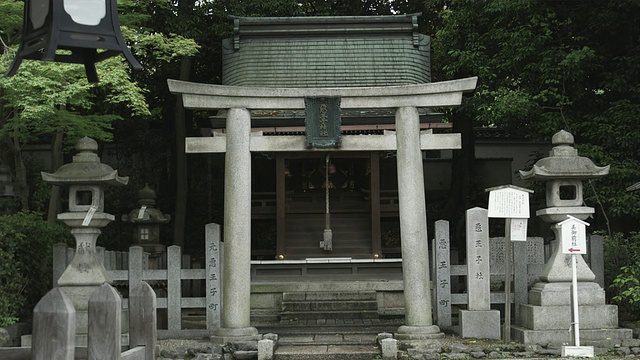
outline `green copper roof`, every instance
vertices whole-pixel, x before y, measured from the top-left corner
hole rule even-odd
[[[417,33],[417,15],[392,16],[342,17],[246,18],[234,18],[235,37],[223,41],[223,81],[224,85],[279,87],[335,87],[404,85],[430,82],[430,37]]]

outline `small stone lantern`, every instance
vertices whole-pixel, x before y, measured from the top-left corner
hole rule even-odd
[[[13,181],[13,177],[9,166],[2,164],[0,166],[0,196],[5,197],[12,197],[16,196],[15,189],[15,182]]]
[[[43,180],[49,184],[69,187],[69,211],[58,215],[58,219],[72,228],[71,232],[76,239],[76,250],[74,258],[58,280],[58,284],[66,295],[71,298],[78,314],[76,328],[78,334],[84,334],[87,330],[87,319],[84,315],[88,309],[88,301],[93,292],[104,283],[113,283],[103,266],[99,263],[95,255],[96,241],[102,231],[98,230],[114,220],[114,216],[104,212],[104,187],[110,185],[127,185],[128,177],[118,177],[118,172],[108,165],[101,163],[97,153],[98,146],[95,140],[85,137],[78,141],[75,148],[78,152],[73,158],[73,162],[63,165],[54,173],[41,173]]]
[[[4,200],[0,202],[0,215],[8,214],[12,213],[13,209],[15,207],[9,199],[13,198],[14,200],[18,195],[17,188],[17,184],[15,183],[9,166],[0,163],[0,198],[4,199],[9,201],[4,201]]]
[[[145,187],[137,192],[137,197],[140,208],[134,209],[127,215],[122,216],[123,221],[135,224],[134,235],[135,242],[150,254],[149,263],[149,268],[157,268],[157,259],[165,250],[165,246],[160,243],[160,224],[164,224],[170,222],[171,216],[163,214],[162,211],[155,208],[156,200],[156,192],[146,184]]]
[[[520,171],[521,178],[546,181],[546,208],[538,210],[536,214],[544,221],[550,223],[558,241],[560,239],[559,228],[554,225],[565,220],[568,214],[580,220],[585,220],[595,212],[594,208],[585,206],[583,199],[583,187],[582,180],[601,177],[607,175],[609,171],[609,166],[601,167],[595,165],[591,159],[584,157],[578,156],[578,151],[574,147],[574,136],[566,131],[562,130],[553,135],[552,140],[553,147],[547,158],[539,159],[530,171]],[[540,276],[541,280],[550,282],[559,281],[571,281],[571,271],[565,264],[565,256],[558,251],[557,246]],[[579,273],[579,280],[592,281],[596,277],[580,256],[578,263]]]

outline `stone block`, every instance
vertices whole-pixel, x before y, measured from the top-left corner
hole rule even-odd
[[[311,303],[309,302],[284,302],[282,305],[282,311],[310,311],[311,309]]]
[[[274,345],[275,345],[274,341],[268,339],[264,339],[259,341],[258,342],[258,360],[272,360],[274,355]]]
[[[393,334],[384,332],[385,333],[379,333],[376,338],[376,342],[380,345],[382,340],[387,339],[391,339],[393,338]]]
[[[562,357],[588,357],[590,358],[594,356],[594,348],[590,346],[563,346],[561,353]]]
[[[365,300],[376,300],[376,293],[368,291],[360,291],[356,292],[350,291],[345,292],[306,292],[306,300],[311,301],[348,301],[352,300],[356,301]]]
[[[478,338],[501,339],[500,312],[497,310],[474,311],[466,310],[461,310],[459,315],[460,329],[460,336],[464,338]]]
[[[279,340],[279,338],[278,334],[272,333],[268,333],[263,335],[263,339],[270,340],[277,344]]]
[[[381,313],[392,315],[395,314],[392,312],[396,309],[400,309],[402,314],[404,314],[404,309],[405,305],[403,291],[381,291],[377,293],[377,306]]]
[[[543,306],[559,306],[571,304],[571,282],[565,282],[547,283],[541,282],[535,284],[529,292],[529,304]],[[601,305],[605,304],[605,292],[596,282],[580,282],[578,285],[578,301],[580,305]]]
[[[636,347],[640,347],[640,339],[625,339],[622,344],[624,346],[630,347],[631,348]]]
[[[283,301],[301,301],[305,300],[305,293],[303,292],[284,292],[283,295]]]
[[[8,331],[4,328],[0,327],[0,347],[8,347],[12,345],[12,339]]]
[[[512,328],[512,340],[526,344],[539,344],[543,346],[550,344],[569,344],[572,342],[571,335],[567,328],[556,330],[536,330],[528,329],[515,325]],[[631,339],[633,335],[631,329],[582,329],[581,327],[580,332],[581,344],[590,345],[596,345],[596,342],[608,339],[618,339],[613,343],[618,343],[625,339]]]
[[[0,329],[3,329],[7,331],[10,338],[10,343],[5,346],[16,347],[21,347],[21,336],[32,333],[32,324],[25,322],[19,322],[21,323],[16,323]]]
[[[397,340],[390,338],[385,338],[380,341],[380,343],[382,354],[382,358],[385,360],[393,360],[397,359],[398,351],[398,344]]]
[[[519,325],[532,330],[552,330],[563,329],[567,331],[571,324],[571,306],[538,306],[525,304],[520,307],[520,314]],[[618,308],[614,305],[580,305],[579,309],[580,329],[615,329],[618,325]]]

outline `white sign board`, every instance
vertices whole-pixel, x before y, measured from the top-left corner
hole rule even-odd
[[[530,217],[529,204],[529,194],[528,192],[512,188],[501,188],[503,189],[493,190],[489,192],[488,217],[491,218],[518,218],[525,219]]]
[[[528,219],[523,219],[515,218],[511,219],[510,240],[513,241],[527,241],[527,225]]]
[[[576,218],[570,217],[569,219],[559,223],[562,243],[561,244],[563,254],[587,254],[586,239],[586,227],[587,223]]]

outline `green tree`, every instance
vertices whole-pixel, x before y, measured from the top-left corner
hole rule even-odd
[[[17,321],[19,319],[25,320],[41,297],[45,294],[50,287],[52,280],[52,248],[54,244],[59,242],[72,244],[72,237],[67,227],[63,225],[49,226],[42,218],[42,214],[29,212],[20,212],[9,216],[0,216],[0,280],[0,326],[4,326]]]
[[[459,173],[453,177],[466,183],[452,185],[448,214],[455,218],[466,208],[482,200],[473,197],[481,189],[473,189],[473,147],[474,127],[496,128],[517,137],[548,142],[552,134],[562,129],[573,132],[581,155],[590,157],[599,165],[611,164],[611,174],[606,178],[587,184],[587,204],[599,207],[596,227],[606,228],[608,222],[603,215],[609,214],[610,226],[623,231],[630,215],[638,217],[637,195],[625,193],[625,187],[640,179],[637,125],[639,102],[638,27],[635,20],[640,13],[640,6],[634,1],[572,2],[508,0],[475,1],[460,0],[443,2],[439,13],[441,25],[434,35],[433,48],[433,73],[436,80],[475,76],[479,77],[478,89],[459,108],[452,111],[449,118],[454,124],[454,131],[462,129],[465,154],[453,170]]]
[[[114,121],[125,119],[134,119],[145,122],[152,114],[146,96],[147,90],[144,84],[133,80],[130,68],[117,56],[97,64],[100,82],[96,84],[87,83],[82,67],[77,65],[31,61],[25,61],[14,78],[0,78],[0,137],[6,154],[3,160],[13,165],[20,188],[22,208],[28,208],[27,170],[22,151],[26,144],[51,140],[53,147],[53,170],[62,163],[62,133],[68,148],[81,136],[89,136],[102,141],[112,141]],[[146,19],[150,19],[150,15],[142,15],[141,6],[131,2],[124,2],[134,10],[124,19],[129,23],[129,27],[122,26],[126,38],[136,45],[134,50],[137,57],[146,60],[153,58],[156,63],[166,63],[185,54],[193,54],[198,51],[194,41],[172,34],[164,35],[139,24]],[[4,71],[14,55],[20,36],[22,17],[22,1],[0,0],[0,9],[5,10],[0,18],[0,35],[4,50],[0,64],[0,70]],[[153,75],[154,64],[146,64],[143,73]],[[50,215],[55,216],[55,206],[50,206]]]

